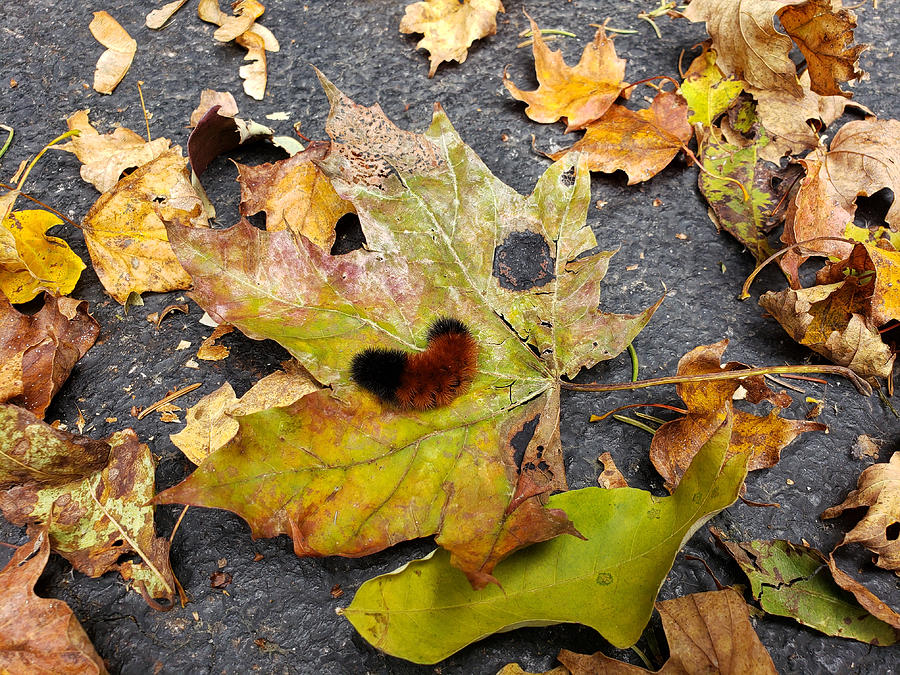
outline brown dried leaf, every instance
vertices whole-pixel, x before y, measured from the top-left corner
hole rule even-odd
[[[876,555],[875,564],[881,568],[892,570],[900,576],[900,538],[890,536],[888,529],[900,522],[900,452],[895,452],[888,463],[876,463],[863,470],[859,477],[857,489],[851,492],[842,503],[825,511],[821,517],[825,519],[837,517],[846,510],[865,507],[868,509],[865,516],[844,538],[839,546],[855,543],[861,544]]]
[[[828,559],[828,566],[836,583],[842,588],[853,594],[857,601],[872,615],[890,625],[896,629],[900,630],[900,615],[862,584],[839,568],[832,553]]]
[[[99,333],[99,324],[88,314],[86,302],[65,298],[57,298],[46,293],[44,307],[33,315],[20,314],[9,302],[4,295],[0,293],[0,402],[14,403],[41,417],[55,394],[66,380],[75,364],[94,343]]]
[[[103,661],[96,652],[83,628],[66,603],[59,600],[38,597],[34,592],[34,587],[46,565],[49,555],[49,536],[45,527],[35,529],[31,540],[19,548],[6,566],[0,572],[0,673],[53,673],[59,675],[105,675],[107,671]]]
[[[870,45],[857,45],[850,48],[854,38],[853,31],[857,24],[855,14],[848,9],[843,9],[841,0],[808,0],[800,5],[790,6],[780,11],[778,15],[782,26],[794,41],[806,60],[807,68],[812,80],[812,91],[824,95],[839,95],[849,97],[853,95],[841,89],[840,83],[862,79],[866,73],[857,69],[859,57]]]
[[[94,17],[88,27],[96,40],[108,49],[98,59],[95,69],[93,88],[101,94],[110,94],[124,77],[130,67],[137,49],[137,44],[113,17],[104,11],[94,12]]]
[[[429,50],[430,65],[428,77],[433,77],[437,68],[441,63],[453,60],[462,63],[466,60],[468,49],[474,41],[496,33],[496,13],[505,11],[500,0],[428,0],[407,5],[399,29],[401,33],[421,33],[425,36],[417,43],[416,48]]]
[[[81,110],[67,118],[67,125],[70,130],[77,130],[81,133],[59,148],[75,154],[82,165],[80,171],[82,178],[102,192],[108,191],[117,183],[121,176],[127,169],[139,167],[156,158],[170,147],[171,141],[165,138],[159,138],[149,142],[131,130],[123,127],[117,127],[113,132],[101,135],[90,123],[88,117],[88,110]]]
[[[587,125],[584,137],[567,149],[546,155],[555,160],[574,150],[588,155],[589,170],[609,173],[622,169],[628,176],[628,184],[632,185],[650,179],[666,167],[692,135],[692,129],[687,119],[688,109],[685,100],[677,93],[661,92],[654,99],[650,108],[637,111],[633,111],[616,104],[612,105],[601,118]]]
[[[159,292],[190,288],[191,280],[172,253],[161,216],[167,219],[177,216],[197,226],[205,226],[207,222],[203,206],[192,185],[180,147],[175,146],[120,180],[113,189],[101,195],[85,217],[82,226],[89,252],[99,279],[109,294],[123,305],[130,293]]]
[[[694,22],[705,21],[712,40],[712,45],[717,55],[716,63],[725,75],[732,75],[759,89],[781,90],[796,97],[803,96],[797,80],[796,67],[788,56],[793,44],[789,37],[774,28],[774,14],[787,6],[801,4],[807,0],[693,0],[684,13],[685,17]]]
[[[197,352],[197,358],[202,360],[217,361],[227,358],[230,352],[229,348],[222,345],[217,345],[216,342],[219,338],[233,331],[233,327],[227,324],[221,324],[216,327],[211,335],[203,341]]]
[[[186,0],[174,0],[157,9],[153,10],[147,14],[145,21],[145,25],[149,28],[154,30],[162,28],[165,23],[188,1]]]
[[[776,675],[777,671],[769,654],[757,636],[750,622],[746,603],[735,590],[727,588],[723,590],[694,594],[656,603],[669,644],[670,658],[657,673],[664,675],[696,673],[716,673],[722,675]],[[598,652],[592,655],[584,655],[562,650],[557,659],[575,675],[593,675],[600,673],[611,675],[635,675],[649,672],[642,668],[618,661]]]
[[[235,117],[238,112],[238,107],[234,98],[230,92],[221,92],[210,89],[204,89],[201,93],[199,104],[191,114],[189,125],[192,128],[196,127],[211,108],[218,105],[218,115],[231,118]]]
[[[227,383],[202,399],[187,411],[185,428],[180,432],[169,436],[173,443],[194,463],[199,465],[209,455],[223,446],[235,436],[239,427],[236,417],[272,408],[290,405],[309,393],[319,388],[295,360],[283,363],[284,371],[278,371],[260,380],[240,399],[236,397],[231,385]]]
[[[532,91],[524,91],[515,86],[504,73],[503,82],[514,98],[528,103],[525,113],[532,120],[543,123],[552,123],[564,116],[567,120],[566,132],[585,128],[588,123],[601,117],[608,111],[624,87],[625,60],[617,57],[612,39],[608,38],[603,28],[598,29],[593,42],[586,46],[578,64],[572,68],[566,65],[561,51],[551,51],[547,46],[536,23],[529,17],[534,38],[533,49],[535,68],[539,89]]]
[[[218,0],[201,0],[198,7],[198,16],[204,21],[217,24],[219,27],[214,34],[215,39],[222,42],[228,42],[245,33],[254,23],[256,19],[264,13],[265,7],[256,0],[239,0],[233,4],[234,15],[229,15],[221,11]]]
[[[272,231],[288,229],[297,241],[302,235],[325,250],[330,250],[335,240],[335,224],[346,213],[356,213],[352,203],[339,197],[326,176],[309,158],[309,153],[301,153],[280,161],[255,166],[237,165],[241,190],[240,214],[247,217],[263,210],[266,214],[266,229]]]
[[[603,465],[603,470],[598,479],[599,486],[608,489],[628,487],[628,483],[619,470],[609,452],[604,452],[598,457],[598,461]]]
[[[650,456],[655,468],[666,481],[666,487],[671,491],[680,481],[694,456],[733,411],[733,395],[741,385],[748,391],[747,399],[754,403],[767,400],[780,407],[786,407],[791,401],[789,396],[772,392],[759,375],[741,382],[734,380],[678,384],[677,389],[689,412],[684,417],[663,424],[657,431],[651,443]],[[824,424],[806,420],[793,420],[780,417],[778,407],[764,417],[741,411],[735,411],[732,435],[727,457],[745,453],[748,457],[748,470],[757,470],[774,466],[780,458],[781,450],[803,432],[827,429]],[[721,367],[720,360],[729,341],[723,340],[714,344],[697,347],[679,360],[678,375],[693,375],[722,371],[739,371],[747,366],[733,361]]]

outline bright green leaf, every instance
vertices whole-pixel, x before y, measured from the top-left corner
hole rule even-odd
[[[732,429],[729,421],[700,450],[674,494],[659,499],[644,491],[630,488],[613,489],[589,488],[554,495],[548,505],[564,509],[587,541],[566,536],[527,548],[497,565],[494,574],[501,585],[474,591],[442,550],[364,583],[343,613],[365,639],[386,653],[419,663],[435,663],[471,643],[493,633],[518,627],[574,622],[591,626],[616,647],[624,648],[636,642],[651,616],[655,597],[679,549],[706,520],[735,501],[746,472],[746,457],[740,456],[724,461]]]

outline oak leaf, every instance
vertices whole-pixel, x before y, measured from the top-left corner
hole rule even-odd
[[[434,534],[476,585],[488,583],[493,565],[518,547],[569,531],[569,522],[559,511],[543,509],[537,494],[565,487],[559,433],[559,379],[622,352],[649,319],[655,306],[635,316],[609,314],[598,310],[600,284],[612,252],[591,252],[597,241],[585,221],[590,200],[589,173],[573,156],[551,166],[527,199],[498,180],[459,137],[438,105],[429,131],[420,135],[396,128],[379,109],[358,106],[321,77],[332,107],[326,127],[334,141],[314,144],[306,151],[332,181],[339,195],[355,205],[367,243],[367,248],[333,256],[304,237],[297,241],[287,231],[266,232],[243,221],[225,232],[170,225],[172,244],[193,278],[195,298],[216,321],[230,323],[252,338],[276,338],[325,389],[308,394],[293,405],[239,417],[239,436],[204,462],[186,482],[161,494],[156,500],[229,508],[247,519],[256,537],[290,533],[300,555],[365,555],[406,539]],[[480,345],[476,377],[470,389],[450,405],[427,412],[396,410],[357,388],[350,380],[350,361],[361,345],[418,351],[425,347],[427,327],[442,314],[463,318]],[[495,247],[516,249],[524,239],[536,246],[538,282],[521,291],[494,275]],[[513,458],[511,438],[540,416],[520,470]]]
[[[540,87],[532,92],[518,89],[504,73],[503,82],[514,98],[528,103],[525,113],[532,120],[543,123],[552,123],[564,117],[567,122],[566,132],[585,128],[588,123],[601,117],[608,111],[624,88],[625,60],[617,57],[612,39],[608,38],[603,28],[598,28],[593,42],[586,46],[578,64],[573,67],[566,65],[561,51],[551,51],[547,46],[535,21],[529,18],[533,35],[533,50],[536,75]]]
[[[861,544],[876,555],[874,562],[879,567],[893,571],[900,576],[900,539],[890,533],[890,529],[895,528],[900,520],[900,452],[895,452],[888,463],[878,463],[864,469],[859,477],[857,489],[851,492],[841,504],[830,508],[822,513],[822,518],[833,518],[842,514],[845,510],[864,507],[868,509],[862,520],[844,537],[839,546],[855,543]]]
[[[139,591],[149,603],[156,605],[154,599],[174,600],[176,585],[169,561],[169,541],[155,536],[154,506],[146,504],[154,494],[155,463],[148,447],[140,443],[132,429],[117,432],[100,443],[100,449],[108,448],[108,459],[98,467],[94,457],[82,451],[96,443],[82,437],[61,433],[23,409],[0,404],[0,433],[17,453],[31,458],[27,466],[14,471],[17,483],[0,491],[0,510],[13,525],[29,525],[32,531],[41,526],[48,528],[52,549],[71,562],[76,569],[92,577],[116,570]],[[45,465],[73,461],[61,457],[69,454],[85,458],[86,464],[81,471],[70,469],[77,476],[68,482],[54,481],[48,485],[37,458]],[[14,482],[6,466],[0,465],[0,483],[7,486]],[[120,560],[138,555],[140,561]]]
[[[113,132],[101,135],[91,124],[88,117],[88,110],[82,110],[72,114],[66,119],[69,130],[78,130],[80,134],[58,148],[75,154],[82,165],[80,172],[82,178],[102,192],[108,191],[115,185],[126,170],[139,167],[156,158],[170,147],[171,141],[165,138],[159,138],[150,142],[131,130],[123,127],[117,127]]]
[[[103,286],[114,299],[124,304],[130,294],[149,291],[162,292],[190,287],[191,280],[176,259],[168,242],[162,216],[173,218],[175,214],[197,226],[206,226],[206,217],[201,201],[192,185],[180,147],[174,146],[123,178],[110,190],[101,195],[84,218],[82,229],[95,270]]]
[[[779,12],[778,16],[782,26],[795,43],[806,59],[807,71],[810,75],[812,91],[824,95],[853,96],[840,88],[842,82],[862,79],[866,73],[857,69],[860,56],[870,45],[858,45],[850,47],[854,40],[853,31],[856,26],[856,16],[851,10],[842,8],[841,0],[807,0],[803,4],[788,6]]]
[[[792,420],[779,417],[780,408],[790,405],[790,396],[783,392],[776,394],[770,390],[760,375],[743,381],[729,380],[695,383],[682,383],[677,385],[678,394],[686,404],[688,413],[681,418],[663,424],[654,435],[650,450],[650,459],[670,490],[676,486],[697,452],[726,419],[733,416],[734,420],[728,456],[742,454],[748,458],[748,471],[772,467],[779,461],[781,450],[803,432],[827,430],[824,424],[806,420]],[[722,371],[739,371],[747,366],[732,361],[722,366],[719,362],[729,341],[723,340],[715,344],[696,347],[680,359],[677,371],[679,375],[696,375]],[[741,385],[748,390],[748,401],[756,403],[766,400],[777,406],[764,418],[745,411],[733,411],[733,396]]]
[[[45,295],[44,306],[37,313],[30,315],[20,314],[0,293],[0,402],[17,404],[42,418],[52,398],[65,381],[75,364],[94,343],[99,333],[99,324],[87,313],[87,302]]]
[[[546,156],[556,160],[570,152],[581,152],[587,156],[589,170],[610,173],[622,169],[628,176],[628,185],[648,180],[665,168],[691,137],[692,129],[687,119],[687,104],[681,96],[672,92],[661,92],[654,98],[650,108],[636,111],[614,104],[599,119],[587,124],[585,135],[572,146]]]
[[[618,649],[635,644],[650,619],[654,600],[679,550],[702,524],[735,501],[746,474],[745,457],[725,458],[731,427],[729,419],[700,450],[676,491],[671,496],[658,498],[645,491],[626,487],[617,489],[587,488],[550,496],[549,506],[564,509],[586,540],[563,536],[516,553],[496,566],[496,577],[503,587],[491,586],[476,592],[450,563],[447,551],[438,551],[361,585],[349,606],[340,611],[369,643],[386,653],[419,663],[434,663],[485,636],[519,627],[577,622],[593,628]]]
[[[777,671],[769,654],[752,627],[746,604],[735,590],[727,588],[723,590],[694,594],[656,603],[669,645],[670,657],[657,672],[661,675],[678,675],[690,673],[716,673],[722,675],[776,675]],[[613,675],[636,675],[650,672],[642,668],[613,659],[600,652],[588,655],[562,650],[557,659],[574,675],[592,675],[598,673]]]
[[[35,528],[30,541],[19,547],[9,562],[0,572],[0,673],[53,673],[61,675],[103,675],[107,673],[103,660],[96,652],[83,628],[67,604],[60,600],[41,598],[34,593],[34,588],[46,565],[50,551],[46,527]]]
[[[237,164],[241,192],[240,213],[245,217],[264,211],[266,215],[266,230],[273,231],[288,229],[296,240],[304,235],[321,248],[330,250],[335,240],[335,225],[343,215],[356,212],[352,203],[340,198],[323,172],[306,156],[301,153],[277,162],[253,166]]]
[[[99,58],[95,68],[93,88],[101,94],[110,94],[124,77],[130,67],[137,49],[137,43],[112,16],[105,11],[94,12],[94,17],[89,25],[90,33],[107,49]]]
[[[708,32],[712,38],[712,47],[716,53],[716,63],[724,74],[746,81],[749,85],[761,89],[783,90],[798,98],[802,93],[797,78],[796,67],[788,56],[793,44],[790,37],[774,28],[774,15],[786,6],[801,4],[806,0],[693,0],[684,12],[684,16],[694,22],[706,22]]]
[[[784,540],[730,542],[716,528],[710,528],[719,542],[737,562],[750,581],[752,594],[766,613],[793,618],[800,624],[814,628],[828,635],[854,639],[864,642],[883,646],[896,643],[900,637],[897,628],[867,612],[853,595],[836,582],[829,569],[828,559],[816,549]]]
[[[428,78],[433,77],[439,65],[444,62],[455,61],[462,63],[466,60],[469,48],[474,41],[496,33],[496,13],[505,11],[501,0],[425,0],[407,5],[399,30],[403,33],[421,33],[425,36],[417,43],[416,48],[428,50],[430,64]]]

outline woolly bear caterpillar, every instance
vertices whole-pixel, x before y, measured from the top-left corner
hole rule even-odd
[[[383,401],[404,409],[424,410],[449,404],[471,383],[476,371],[477,343],[464,323],[455,318],[441,317],[432,323],[427,334],[427,347],[423,352],[409,353],[394,349],[367,348],[354,356],[351,365],[351,380]]]

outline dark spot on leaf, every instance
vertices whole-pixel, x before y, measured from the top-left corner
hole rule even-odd
[[[513,437],[511,442],[514,452],[513,461],[515,466],[519,467],[524,459],[526,449],[533,436],[541,416],[536,416],[535,418],[525,423],[522,427]]]
[[[567,170],[567,171],[560,175],[560,183],[566,186],[570,187],[575,184],[575,171],[574,167]]]
[[[596,582],[598,585],[605,586],[611,584],[614,578],[613,575],[607,572],[600,572],[596,578]]]
[[[513,290],[525,290],[546,285],[554,279],[553,271],[555,262],[551,255],[549,245],[540,234],[533,232],[512,232],[495,250],[493,275],[498,278],[501,287]]]

